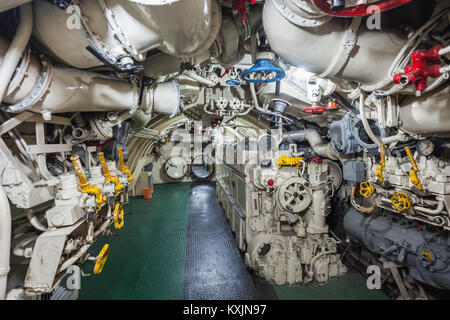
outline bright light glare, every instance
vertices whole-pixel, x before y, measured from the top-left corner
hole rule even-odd
[[[306,81],[313,73],[307,71],[301,68],[293,67],[291,67],[287,72],[289,75],[298,81]]]

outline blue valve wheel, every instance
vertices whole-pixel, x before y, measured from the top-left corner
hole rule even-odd
[[[237,79],[229,79],[231,80],[227,80],[226,83],[229,86],[237,86],[241,85],[241,81]]]
[[[241,76],[243,80],[248,82],[259,83],[264,83],[275,82],[279,81],[285,77],[285,71],[282,69],[273,65],[269,60],[265,59],[261,59],[256,61],[255,65],[251,68],[244,71]],[[251,79],[247,77],[251,74],[256,74],[259,73],[276,73],[276,76],[274,78],[264,79],[258,80],[260,79]]]

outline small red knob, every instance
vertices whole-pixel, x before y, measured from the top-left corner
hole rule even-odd
[[[267,184],[269,186],[273,186],[274,184],[274,180],[272,179],[268,179]]]

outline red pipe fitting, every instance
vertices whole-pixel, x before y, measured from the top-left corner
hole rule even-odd
[[[426,89],[428,85],[427,82],[428,77],[435,78],[439,77],[441,74],[440,70],[441,62],[439,52],[442,48],[441,46],[436,46],[428,50],[422,50],[411,53],[411,64],[405,67],[404,73],[399,73],[393,76],[393,82],[396,84],[401,84],[405,85],[414,83],[418,92]]]
[[[392,9],[412,1],[413,0],[385,0],[374,3],[369,5],[365,4],[358,5],[354,7],[345,8],[337,12],[332,11],[330,5],[327,0],[313,0],[313,4],[319,9],[324,12],[330,15],[343,17],[362,16],[373,14],[374,12],[368,10],[372,4],[378,6],[379,12],[381,12]]]
[[[313,162],[319,164],[323,163],[323,159],[321,157],[315,156],[316,157],[312,157],[311,160]]]
[[[243,23],[245,26],[245,15],[247,7],[247,3],[248,1],[251,5],[252,4],[256,3],[256,0],[233,0],[232,7],[233,9],[238,11],[241,14]]]

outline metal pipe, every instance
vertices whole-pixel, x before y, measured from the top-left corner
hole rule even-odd
[[[3,188],[0,185],[0,300],[4,300],[6,296],[7,278],[10,268],[9,261],[10,263],[11,237],[11,211],[9,201]]]
[[[13,40],[4,56],[0,69],[0,101],[2,101],[11,79],[21,58],[30,39],[33,25],[33,16],[32,7],[30,3],[20,6],[20,22]]]
[[[192,79],[208,86],[212,87],[216,85],[216,83],[208,79],[202,77],[198,75],[194,72],[186,70],[184,70],[182,74]]]
[[[2,0],[0,4],[0,13],[14,8],[22,5],[28,2],[30,2],[33,0]]]
[[[25,213],[31,225],[38,230],[43,232],[47,231],[48,227],[42,224],[39,220],[34,214],[32,209],[25,209]]]
[[[414,206],[414,209],[423,213],[434,215],[441,213],[444,208],[444,203],[443,201],[439,201],[437,206],[435,209],[431,209],[417,206]]]
[[[445,55],[449,53],[450,53],[450,46],[446,46],[448,47],[443,48],[439,51],[439,55]]]
[[[283,134],[283,140],[294,142],[301,142],[305,140],[309,143],[314,152],[318,155],[324,157],[334,160],[338,159],[337,155],[332,148],[331,143],[325,143],[318,132],[313,129],[306,129],[299,131],[293,131]]]
[[[82,247],[81,247],[79,251],[70,258],[65,261],[58,270],[58,273],[63,271],[70,267],[73,264],[84,254],[85,254],[92,244],[87,244]]]
[[[364,128],[370,139],[378,146],[380,146],[381,142],[380,138],[377,137],[373,132],[368,122],[365,112],[364,96],[361,92],[360,96],[359,107],[360,111],[360,115],[362,122]]]

